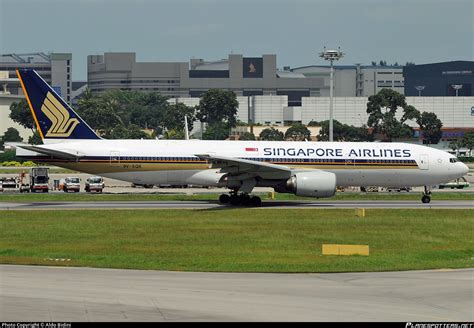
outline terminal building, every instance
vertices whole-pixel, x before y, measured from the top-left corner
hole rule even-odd
[[[239,96],[283,95],[288,97],[288,106],[301,106],[302,97],[310,97],[329,96],[330,72],[330,66],[308,66],[291,69],[288,65],[278,70],[276,54],[264,55],[260,57],[246,57],[236,54],[229,55],[227,59],[215,61],[206,61],[202,59],[191,59],[189,63],[185,62],[136,62],[136,53],[106,53],[102,55],[88,55],[88,85],[93,93],[99,93],[112,89],[152,91],[158,91],[164,95],[172,98],[183,97],[199,97],[208,90],[214,88],[234,91]],[[403,94],[404,88],[403,70],[401,66],[369,66],[354,65],[350,66],[335,66],[335,83],[334,96],[339,97],[353,97],[360,96],[365,97],[375,94],[383,88],[391,88]]]
[[[392,89],[404,95],[404,85],[403,68],[400,66],[382,66],[374,65],[370,66],[356,65],[340,65],[334,67],[334,97],[367,97],[378,93],[381,89],[386,88]],[[329,85],[330,81],[330,66],[306,66],[302,67],[290,69],[288,66],[286,69],[296,73],[302,74],[307,77],[323,77],[325,80],[325,85]]]
[[[403,67],[403,74],[405,78],[405,96],[427,96],[431,97],[436,96],[440,97],[447,96],[474,96],[474,61],[453,61],[419,65],[411,65]]]
[[[277,69],[276,55],[264,55],[260,57],[246,57],[242,55],[232,54],[226,59],[211,62],[200,59],[191,59],[190,63],[184,62],[137,62],[135,53],[106,53],[102,55],[94,55],[88,56],[88,85],[93,93],[100,93],[111,89],[157,91],[172,98],[181,97],[199,97],[208,90],[214,88],[234,91],[237,96],[268,95],[284,95],[288,97],[288,104],[295,106],[301,105],[301,97],[319,96],[323,93],[328,93],[329,86],[323,77],[315,76],[309,76],[289,71],[281,71]]]
[[[72,53],[55,53],[47,54],[39,52],[37,53],[15,54],[16,53],[0,55],[0,72],[8,72],[9,78],[13,79],[9,82],[8,89],[11,94],[16,95],[23,93],[15,72],[16,69],[27,68],[35,69],[47,83],[48,83],[69,103],[71,102],[72,84]]]

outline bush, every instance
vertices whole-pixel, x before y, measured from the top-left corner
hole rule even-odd
[[[0,163],[2,162],[19,161],[21,161],[15,156],[16,154],[17,153],[13,150],[9,150],[2,153],[0,153]]]
[[[18,167],[23,165],[19,162],[15,161],[4,161],[2,164],[2,166],[9,167]]]
[[[31,161],[26,161],[22,163],[21,166],[30,167],[38,165],[35,162]]]
[[[16,151],[14,150],[9,150],[2,153],[0,153],[0,166],[11,166],[9,167],[18,166],[36,166],[36,163],[35,163],[31,161],[24,161],[21,159],[16,157]]]
[[[461,162],[468,163],[474,163],[474,157],[458,157],[458,158]]]

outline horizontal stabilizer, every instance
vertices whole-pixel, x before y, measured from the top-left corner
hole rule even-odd
[[[53,158],[66,159],[71,159],[75,160],[81,157],[83,156],[79,154],[75,154],[63,151],[55,150],[50,149],[41,147],[42,146],[24,145],[18,145],[17,147],[45,155],[52,156]]]

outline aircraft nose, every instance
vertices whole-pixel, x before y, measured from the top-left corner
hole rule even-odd
[[[466,164],[462,163],[460,163],[461,165],[461,171],[463,175],[467,174],[469,172],[469,168]]]

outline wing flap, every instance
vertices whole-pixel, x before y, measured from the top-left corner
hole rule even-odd
[[[221,172],[228,173],[232,175],[237,175],[245,173],[263,177],[264,178],[286,178],[291,176],[291,169],[286,166],[263,162],[244,159],[207,154],[196,154],[196,156],[211,163],[212,168],[220,168]]]

